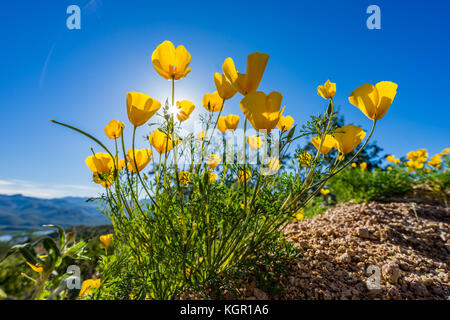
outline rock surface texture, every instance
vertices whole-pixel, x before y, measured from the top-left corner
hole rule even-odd
[[[279,299],[450,299],[450,217],[449,210],[432,204],[399,201],[386,203],[374,202],[366,204],[345,204],[339,205],[314,218],[288,225],[285,230],[288,239],[302,250],[301,257],[291,264],[289,274],[281,276],[281,285],[285,289]],[[373,280],[368,286],[366,282]],[[372,271],[368,273],[369,266]]]

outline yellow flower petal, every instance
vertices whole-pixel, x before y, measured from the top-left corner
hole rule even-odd
[[[333,135],[337,143],[337,148],[341,153],[346,154],[351,152],[359,145],[366,135],[366,133],[359,127],[351,125],[345,125],[340,128],[336,129]]]
[[[393,101],[396,95],[396,92],[398,85],[392,82],[388,81],[383,81],[376,84],[375,86],[378,92],[379,100],[375,117],[377,120],[382,118],[386,113]]]
[[[321,148],[320,153],[325,154],[329,153],[329,151],[337,146],[337,142],[334,138],[334,137],[328,134],[325,137],[324,141]],[[311,143],[316,147],[314,148],[319,149],[320,144],[321,140],[319,136],[315,136],[317,137],[312,138]]]
[[[368,118],[373,119],[375,118],[377,108],[379,99],[378,92],[375,86],[371,84],[363,84],[352,92],[349,97],[349,102],[361,110]]]
[[[266,133],[270,133],[276,126],[284,109],[280,110],[282,98],[282,95],[278,92],[272,92],[268,95],[260,91],[250,93],[242,99],[240,105],[242,111],[252,125],[255,130],[266,130]]]

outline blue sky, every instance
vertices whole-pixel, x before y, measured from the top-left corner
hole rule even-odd
[[[163,102],[170,93],[170,85],[155,72],[151,63],[151,53],[163,40],[170,40],[176,45],[183,44],[192,55],[191,74],[176,84],[176,98],[192,100],[200,111],[202,94],[214,91],[213,73],[220,71],[224,58],[233,57],[239,70],[245,69],[246,55],[256,51],[270,53],[270,59],[259,89],[266,92],[281,91],[286,111],[301,125],[313,114],[325,109],[324,101],[317,93],[317,86],[329,79],[338,84],[335,101],[348,122],[370,129],[370,121],[357,109],[348,102],[348,94],[361,84],[390,80],[399,84],[397,96],[386,116],[378,123],[374,138],[385,151],[400,156],[413,149],[426,147],[432,155],[450,146],[448,88],[448,75],[450,71],[450,28],[448,24],[450,2],[445,0],[411,1],[363,1],[244,1],[101,1],[56,1],[10,1],[3,3],[0,13],[0,33],[3,45],[0,54],[0,83],[2,155],[0,159],[0,193],[21,193],[45,197],[96,194],[100,189],[91,183],[91,174],[84,163],[92,143],[84,137],[50,123],[49,118],[73,124],[103,138],[103,126],[112,119],[122,120],[127,126],[125,100],[127,91],[142,91]],[[74,3],[81,7],[81,30],[67,30],[66,25],[66,7]],[[381,9],[381,30],[369,30],[366,26],[366,7],[376,3]],[[226,107],[225,113],[241,114],[238,94]],[[137,147],[146,146],[142,139]]]

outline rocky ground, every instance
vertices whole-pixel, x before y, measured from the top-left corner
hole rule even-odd
[[[366,204],[345,204],[339,205],[312,219],[288,225],[285,231],[290,241],[303,250],[301,257],[292,264],[288,275],[282,276],[281,283],[285,290],[280,299],[450,299],[450,276],[449,272],[450,252],[450,211],[437,205],[400,200],[386,203],[374,202]],[[367,280],[376,279],[379,270],[379,289],[368,289]],[[368,268],[375,270],[372,278],[368,272]]]
[[[301,249],[300,257],[290,263],[287,274],[280,275],[279,283],[283,290],[281,295],[273,297],[257,287],[254,280],[240,281],[236,286],[242,294],[239,298],[252,300],[279,299],[444,299],[450,299],[450,211],[435,203],[397,199],[391,199],[384,202],[371,202],[367,204],[344,204],[338,205],[311,219],[289,224],[284,230],[289,241],[294,242],[294,246]],[[187,294],[181,299],[199,299],[197,294]]]

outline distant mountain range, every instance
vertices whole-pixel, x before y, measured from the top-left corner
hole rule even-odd
[[[95,203],[91,202],[86,202],[87,198],[71,197],[48,199],[43,199],[23,196],[19,194],[17,195],[0,195],[0,231],[14,230],[35,229],[40,227],[44,224],[54,224],[63,227],[67,227],[79,225],[104,225],[110,223],[108,219],[98,210]]]

